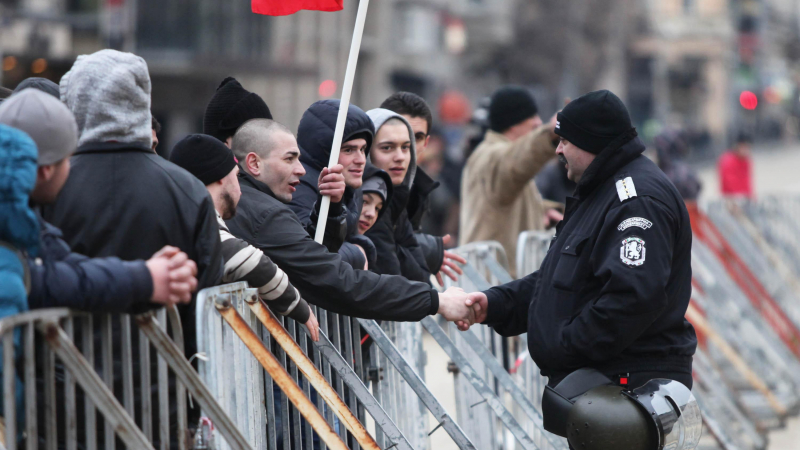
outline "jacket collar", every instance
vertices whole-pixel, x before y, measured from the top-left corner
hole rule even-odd
[[[132,143],[108,142],[92,142],[81,145],[74,154],[97,153],[133,152],[142,152],[155,154],[151,148],[140,144]]]
[[[606,148],[602,150],[586,170],[576,188],[574,196],[580,199],[585,198],[621,168],[629,163],[641,155],[645,149],[645,146],[637,136],[635,129],[631,129],[629,132],[625,133],[610,143]]]
[[[280,201],[266,184],[256,179],[248,173],[243,169],[241,169],[238,175],[240,184],[247,185],[257,190],[266,194],[275,199]]]

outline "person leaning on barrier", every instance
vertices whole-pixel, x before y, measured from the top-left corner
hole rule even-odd
[[[43,220],[38,213],[38,207],[54,202],[70,173],[70,157],[77,146],[77,127],[74,117],[67,107],[57,99],[41,91],[29,88],[16,94],[0,106],[0,122],[28,133],[38,148],[38,163],[35,185],[30,194],[30,204],[35,207],[39,230],[39,249],[37,255],[28,255],[31,283],[28,304],[30,308],[66,307],[95,312],[140,312],[157,306],[188,302],[196,285],[196,266],[184,253],[173,247],[165,247],[146,261],[123,261],[115,257],[91,258],[72,252],[61,236],[61,231]]]
[[[691,295],[691,251],[692,233],[688,213],[679,193],[654,163],[642,155],[645,148],[632,125],[626,108],[619,98],[609,91],[594,91],[571,102],[558,114],[555,132],[562,138],[556,152],[567,168],[569,177],[578,183],[574,196],[567,199],[565,217],[557,226],[556,235],[539,270],[521,279],[482,292],[472,293],[468,302],[475,308],[477,321],[488,325],[503,336],[512,336],[527,332],[529,352],[544,376],[549,377],[547,393],[568,391],[574,394],[584,392],[596,383],[571,374],[579,369],[592,369],[618,386],[635,389],[654,379],[674,380],[692,388],[692,358],[697,342],[693,326],[684,318]],[[544,406],[545,421],[565,436],[566,429],[551,423],[560,414]],[[469,324],[461,322],[458,327],[465,329]]]
[[[273,311],[291,318],[307,327],[314,341],[318,341],[318,325],[317,320],[307,303],[291,283],[286,274],[261,251],[232,235],[223,220],[230,220],[236,213],[236,207],[241,196],[238,178],[239,169],[232,151],[217,139],[207,135],[197,134],[187,136],[175,145],[170,154],[170,161],[187,170],[204,183],[214,202],[222,246],[222,254],[225,262],[222,282],[227,283],[245,280],[250,286],[258,289],[259,295]]]
[[[367,238],[358,235],[356,225],[361,207],[360,188],[370,146],[375,132],[369,117],[358,107],[351,104],[348,109],[338,161],[333,175],[327,167],[329,161],[338,114],[340,100],[323,100],[314,103],[305,111],[298,126],[297,141],[301,152],[300,161],[306,172],[301,178],[289,205],[303,224],[311,237],[315,236],[319,210],[323,193],[319,188],[331,178],[342,179],[345,185],[343,193],[332,198],[323,243],[332,252],[338,252],[344,261],[358,269],[366,268],[367,254],[375,252],[373,243]]]
[[[367,271],[354,269],[337,254],[328,252],[326,248],[312,239],[287,204],[291,201],[294,187],[305,172],[299,161],[300,150],[292,133],[288,128],[272,120],[256,119],[247,122],[238,130],[233,140],[233,150],[241,169],[239,176],[242,193],[235,216],[226,222],[233,235],[243,239],[262,251],[284,270],[306,300],[329,311],[361,318],[400,321],[417,321],[429,315],[439,313],[449,319],[473,320],[472,309],[466,306],[466,294],[460,289],[452,288],[440,294],[425,283],[412,282],[398,276],[381,276]]]

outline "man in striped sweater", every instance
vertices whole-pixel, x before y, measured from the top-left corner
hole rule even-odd
[[[237,177],[239,169],[232,151],[221,142],[211,136],[197,134],[188,136],[176,144],[170,155],[170,160],[190,172],[205,184],[212,198],[217,214],[224,265],[223,282],[246,281],[252,287],[257,288],[260,296],[272,310],[306,325],[314,341],[318,341],[318,325],[317,320],[306,301],[302,299],[298,290],[290,283],[287,275],[260,250],[237,238],[230,233],[224,221],[234,216],[241,193]]]

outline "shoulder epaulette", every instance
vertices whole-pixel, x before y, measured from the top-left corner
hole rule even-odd
[[[638,196],[632,178],[629,176],[622,179],[616,180],[616,186],[620,202]]]

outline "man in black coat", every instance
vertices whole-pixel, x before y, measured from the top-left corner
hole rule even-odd
[[[365,267],[367,255],[375,252],[375,248],[370,240],[357,232],[357,224],[361,208],[362,200],[360,188],[369,150],[372,143],[374,132],[371,120],[360,108],[351,104],[348,109],[338,163],[342,166],[342,175],[346,186],[340,202],[331,201],[323,244],[332,252],[338,252],[344,261],[359,270]],[[302,177],[289,205],[311,236],[315,235],[322,195],[318,187],[322,172],[327,172],[340,101],[336,100],[323,100],[314,103],[304,113],[298,127],[297,141],[301,151],[300,160],[306,172]]]
[[[202,183],[185,170],[162,158],[152,151],[152,126],[150,108],[150,78],[145,60],[137,56],[112,50],[103,50],[93,54],[80,56],[60,81],[62,100],[73,113],[77,121],[79,134],[78,149],[70,160],[72,167],[70,176],[54,205],[43,210],[44,219],[63,230],[65,240],[74,251],[91,257],[116,256],[124,260],[145,259],[166,245],[177,247],[196,262],[198,289],[214,286],[221,280],[223,268],[218,228],[213,202]],[[195,354],[194,312],[187,306],[181,310],[187,354]]]
[[[363,318],[399,321],[417,321],[437,312],[448,318],[459,320],[474,320],[472,309],[466,306],[466,294],[460,289],[452,288],[441,294],[424,283],[409,281],[399,276],[387,276],[356,269],[343,261],[340,255],[330,252],[310,237],[297,217],[288,205],[305,170],[299,160],[301,151],[291,131],[279,123],[264,119],[256,119],[243,124],[234,137],[232,147],[242,169],[240,173],[241,195],[235,216],[227,222],[231,233],[261,250],[286,273],[307,301],[332,312]]]
[[[566,376],[579,368],[595,368],[620,385],[635,388],[654,378],[674,379],[692,388],[692,359],[697,343],[694,329],[684,317],[691,295],[691,247],[692,235],[688,213],[678,191],[654,163],[642,155],[645,148],[632,126],[625,105],[610,91],[595,91],[574,100],[559,113],[555,132],[562,138],[556,154],[567,165],[569,178],[578,183],[574,196],[567,198],[565,214],[540,269],[525,278],[469,296],[478,320],[505,336],[517,335],[527,331],[529,351],[552,387]]]

